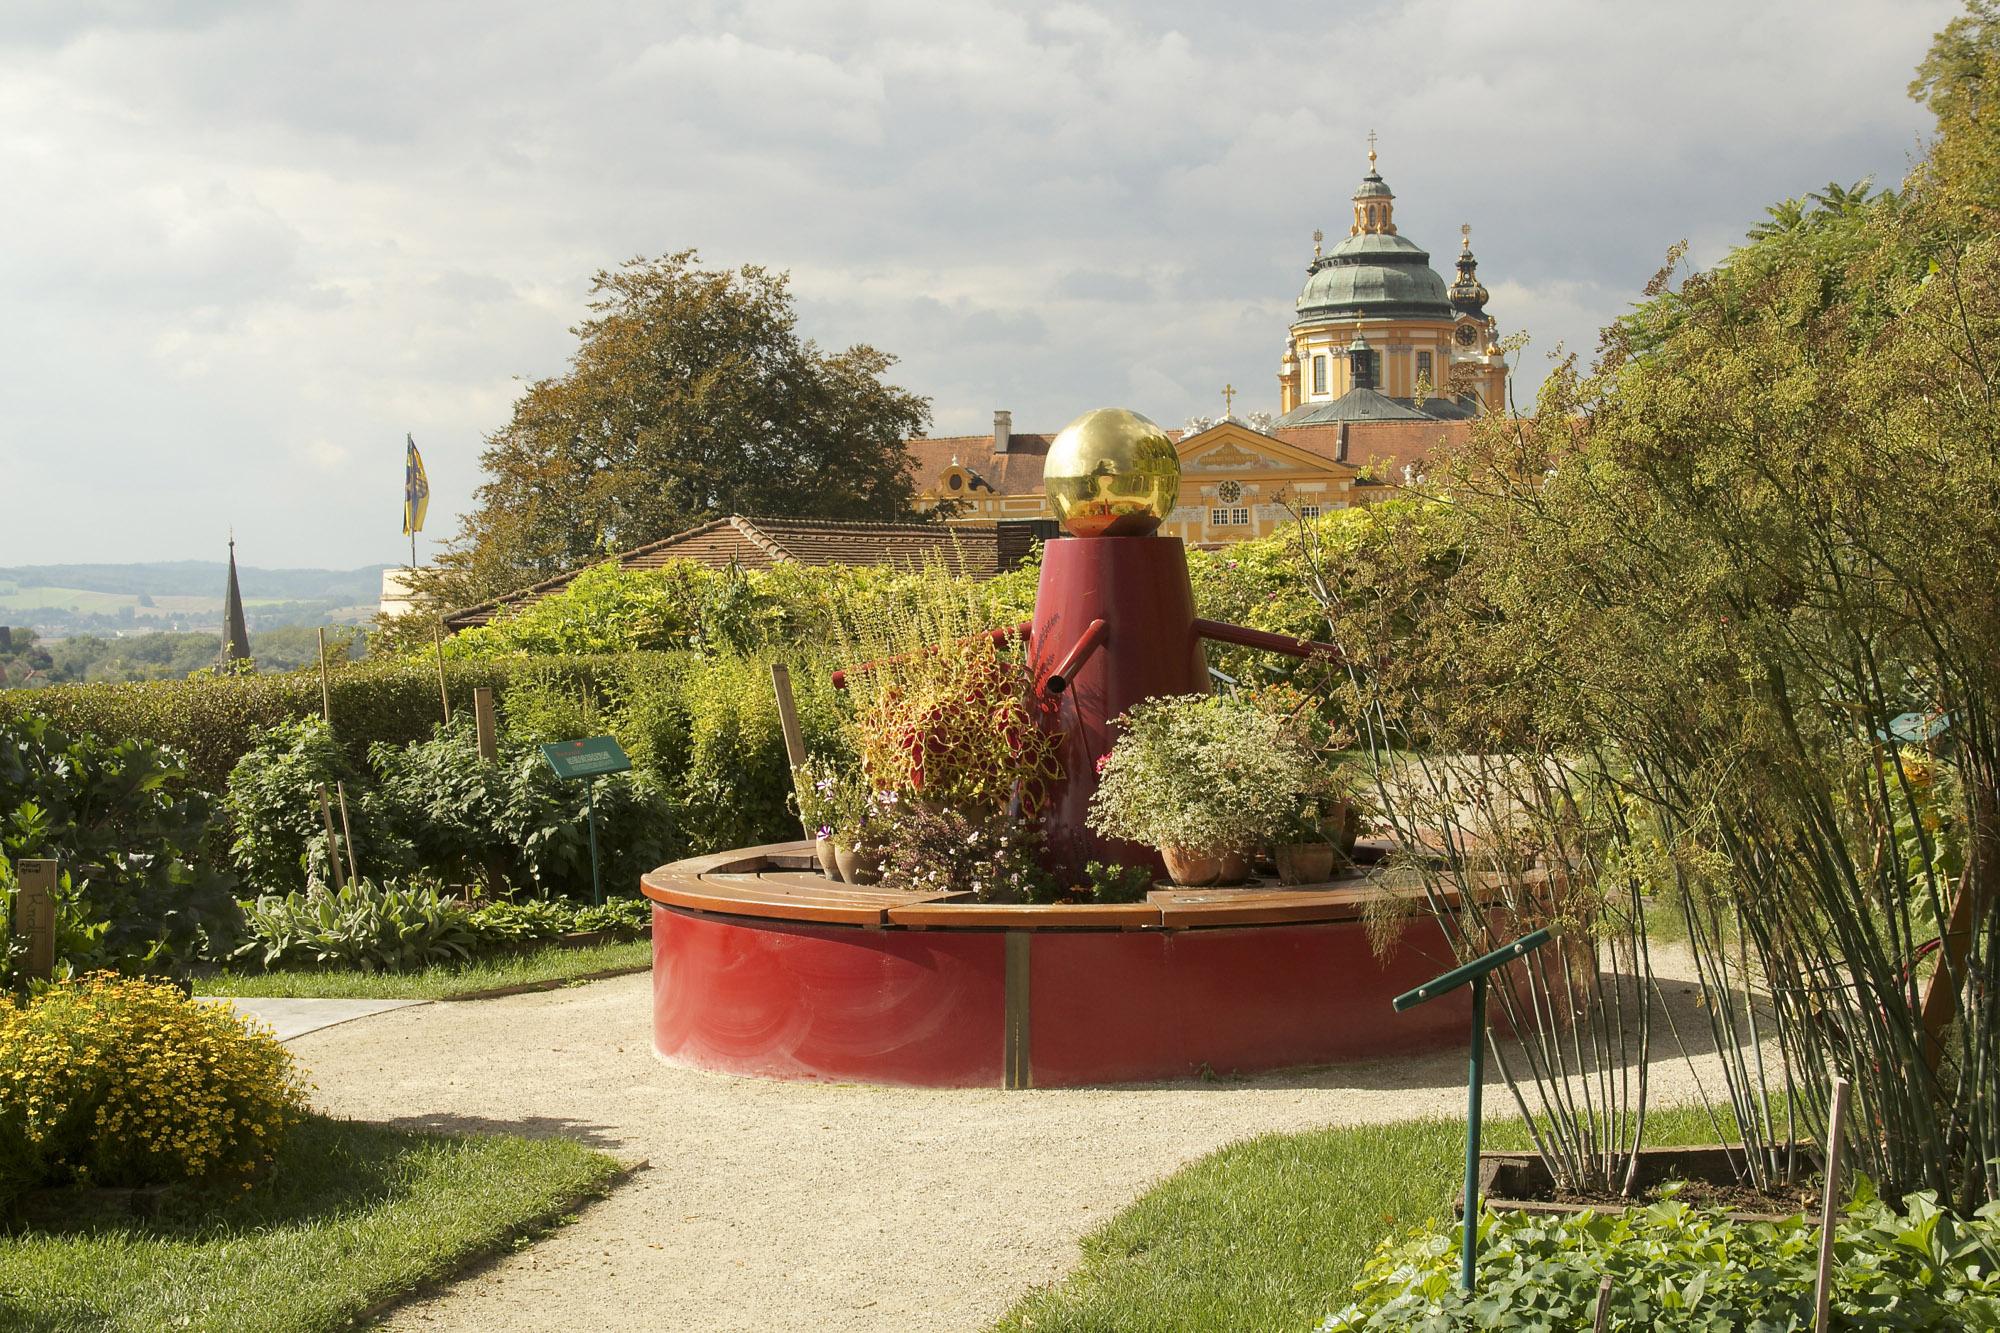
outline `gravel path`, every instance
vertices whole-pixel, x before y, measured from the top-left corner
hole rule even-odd
[[[1078,1260],[1078,1239],[1171,1171],[1231,1141],[1269,1131],[1454,1114],[1463,1110],[1462,1051],[1245,1080],[1078,1091],[935,1091],[767,1082],[700,1073],[663,1065],[649,1049],[649,976],[641,974],[556,992],[401,1009],[312,1033],[291,1043],[317,1083],[319,1104],[329,1113],[414,1127],[569,1135],[650,1165],[559,1233],[389,1317],[388,1327],[401,1330],[684,1329],[980,1329],[1029,1287],[1058,1279]],[[1655,1072],[1656,1103],[1687,1097],[1687,1067],[1676,1059]],[[1495,1114],[1513,1113],[1505,1091],[1488,1089]]]

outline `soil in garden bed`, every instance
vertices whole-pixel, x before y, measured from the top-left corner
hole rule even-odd
[[[1609,1191],[1559,1190],[1538,1156],[1517,1153],[1481,1153],[1481,1192],[1496,1209],[1555,1212],[1612,1211],[1659,1202],[1673,1185],[1680,1186],[1673,1197],[1693,1207],[1721,1209],[1742,1220],[1771,1220],[1819,1208],[1818,1158],[1815,1150],[1802,1145],[1798,1151],[1800,1178],[1792,1183],[1775,1182],[1768,1192],[1737,1178],[1732,1164],[1741,1165],[1743,1153],[1714,1146],[1643,1148],[1631,1196]]]

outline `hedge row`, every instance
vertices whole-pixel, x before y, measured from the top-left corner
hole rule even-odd
[[[16,718],[31,711],[48,717],[65,730],[112,740],[140,739],[172,746],[189,756],[188,781],[210,792],[222,790],[235,763],[275,725],[320,714],[323,694],[317,668],[281,674],[194,677],[187,680],[54,686],[34,691],[0,691],[0,716]],[[368,660],[332,668],[329,693],[335,731],[358,767],[365,763],[368,744],[379,740],[401,745],[428,738],[443,716],[437,662],[407,658]],[[613,681],[655,665],[667,671],[669,654],[640,653],[592,656],[505,658],[445,663],[445,690],[454,712],[472,709],[474,688],[491,687],[501,702],[516,684],[565,685],[600,694]]]

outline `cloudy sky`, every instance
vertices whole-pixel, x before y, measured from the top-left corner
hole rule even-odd
[[[1502,331],[1528,331],[1523,388],[1558,343],[1587,350],[1680,238],[1711,262],[1775,199],[1867,175],[1898,180],[1926,129],[1903,89],[1952,0],[1696,0],[1670,5],[1581,0],[1007,5],[971,0],[497,3],[0,0],[0,564],[216,558],[232,524],[246,564],[348,567],[398,559],[402,435],[414,432],[434,482],[428,541],[450,536],[476,482],[480,437],[505,421],[521,380],[562,370],[592,271],[628,257],[695,247],[710,266],[756,263],[791,271],[805,333],[830,346],[865,340],[899,356],[898,382],[933,399],[938,433],[988,430],[994,407],[1012,408],[1017,430],[1051,430],[1093,405],[1126,404],[1170,424],[1219,409],[1225,381],[1241,388],[1237,411],[1274,407],[1276,364],[1316,225],[1341,235],[1372,128],[1402,227],[1446,269],[1467,221]]]

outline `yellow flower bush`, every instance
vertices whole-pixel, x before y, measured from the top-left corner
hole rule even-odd
[[[136,1186],[185,1180],[250,1182],[305,1111],[308,1088],[288,1053],[267,1030],[253,1028],[222,1003],[189,999],[171,985],[101,974],[53,986],[23,1005],[0,1006],[0,1194],[11,1195],[41,1185],[76,1181],[115,1186]]]

